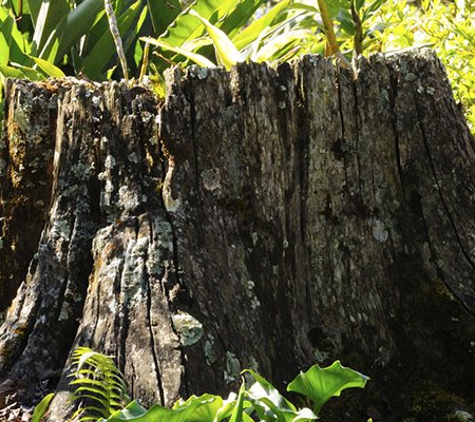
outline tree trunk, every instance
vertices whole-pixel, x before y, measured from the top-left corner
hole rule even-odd
[[[6,88],[6,123],[0,150],[0,214],[2,225],[0,269],[1,308],[7,310],[0,332],[0,380],[17,382],[18,403],[28,407],[48,391],[56,390],[49,421],[65,421],[73,406],[68,402],[70,351],[80,344],[114,356],[126,377],[131,394],[146,406],[156,403],[172,404],[177,398],[206,392],[223,393],[238,386],[240,370],[251,367],[282,388],[300,371],[317,361],[325,365],[336,359],[372,377],[365,391],[348,392],[324,408],[322,420],[449,420],[462,412],[474,412],[475,354],[475,144],[452,94],[442,65],[429,51],[415,55],[361,59],[357,78],[317,56],[273,69],[265,65],[243,64],[232,70],[190,68],[183,76],[178,69],[169,74],[167,98],[162,102],[143,88],[114,83],[100,85],[69,79],[37,83],[10,79]]]

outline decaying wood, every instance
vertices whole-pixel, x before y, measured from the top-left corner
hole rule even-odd
[[[178,69],[169,74],[167,97],[162,103],[146,90],[115,83],[99,85],[69,80],[35,83],[11,80],[7,85],[6,129],[0,149],[0,212],[3,224],[0,273],[1,307],[9,308],[0,331],[0,378],[29,383],[19,399],[27,405],[36,402],[47,390],[56,389],[50,419],[63,422],[72,408],[67,399],[70,350],[81,344],[115,356],[133,395],[146,405],[158,402],[170,404],[177,398],[208,391],[222,393],[239,384],[239,371],[251,366],[281,387],[316,360],[325,365],[336,358],[373,378],[365,392],[348,393],[344,411],[331,404],[322,417],[357,420],[411,417],[423,421],[434,411],[438,421],[459,411],[473,412],[475,319],[474,142],[455,102],[441,64],[429,51],[415,55],[361,59],[357,78],[320,57],[309,56],[294,64],[283,64],[274,70],[265,65],[243,64],[230,71],[190,68],[184,76]]]

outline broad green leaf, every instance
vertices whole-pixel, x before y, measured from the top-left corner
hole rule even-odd
[[[12,33],[14,22],[13,18],[8,15],[6,11],[2,11],[2,16],[0,16],[0,64],[7,65],[10,59],[11,43],[13,42]]]
[[[29,49],[25,46],[25,42],[22,33],[20,32],[14,19],[8,12],[0,7],[0,63],[5,65],[11,62],[16,62],[25,65],[31,64],[26,54],[28,53]]]
[[[35,55],[40,51],[45,44],[51,33],[57,26],[63,17],[67,15],[72,10],[67,0],[51,0],[47,1],[42,1],[39,7],[38,14],[34,17],[35,29],[33,36],[33,45],[32,54]],[[31,0],[30,3],[34,3]]]
[[[248,25],[252,17],[259,7],[267,1],[265,0],[238,0],[238,3],[235,9],[224,18],[226,19],[222,19],[219,26],[229,37],[231,39],[244,28]]]
[[[325,368],[321,368],[317,365],[312,366],[307,372],[299,374],[287,387],[287,391],[300,393],[309,398],[314,402],[314,413],[318,415],[321,408],[331,397],[339,396],[344,389],[351,388],[363,388],[369,379],[368,377],[360,373],[349,368],[343,367],[339,361],[335,361],[331,366]]]
[[[32,417],[31,422],[40,422],[42,418],[48,410],[50,403],[53,398],[55,394],[54,393],[50,393],[44,397],[43,398],[35,407]]]
[[[150,16],[152,21],[154,32],[157,37],[166,31],[168,27],[176,18],[181,12],[181,6],[179,0],[146,0],[150,11]]]
[[[87,54],[82,63],[82,70],[88,77],[94,80],[101,79],[101,75],[104,68],[106,67],[110,60],[116,53],[114,41],[110,31],[106,31],[93,47]],[[118,16],[117,21],[120,32],[126,34],[133,25],[137,23],[137,19],[143,8],[142,0],[138,0],[128,8],[122,15]],[[137,24],[133,30],[136,34],[140,29],[141,25]]]
[[[305,408],[298,411],[293,404],[280,394],[280,392],[270,383],[264,378],[252,370],[247,370],[243,371],[252,375],[256,382],[247,390],[247,396],[260,415],[265,415],[270,410],[280,422],[309,421],[317,419],[317,416],[309,409]]]
[[[219,396],[209,394],[205,394],[198,397],[192,396],[186,401],[198,401],[202,404],[195,410],[190,418],[194,422],[212,422],[222,420],[217,418],[220,413],[223,409],[224,405],[223,399]]]
[[[112,421],[117,420],[115,421],[133,420],[141,417],[147,413],[147,409],[142,406],[135,400],[128,404],[125,408],[117,411],[112,414],[106,421]]]
[[[202,402],[196,401],[186,401],[187,404],[180,407],[171,409],[158,405],[152,406],[149,410],[144,413],[140,408],[142,407],[136,403],[132,406],[133,401],[124,409],[113,413],[106,422],[119,422],[124,420],[138,422],[155,422],[159,421],[174,422],[188,422],[191,416],[196,409],[202,405]],[[131,410],[135,412],[130,413]]]
[[[200,20],[205,26],[212,40],[215,47],[215,53],[220,63],[229,71],[233,65],[243,60],[241,55],[232,42],[222,30],[213,25],[207,20],[192,10],[190,10],[190,14]]]
[[[26,77],[25,73],[21,70],[17,68],[11,66],[3,65],[0,64],[0,74],[5,78],[24,78]]]
[[[188,58],[203,67],[216,67],[216,65],[209,60],[203,56],[189,51],[177,46],[170,45],[164,41],[147,37],[141,38],[142,42],[143,41],[162,48],[182,55]]]
[[[170,45],[181,46],[186,42],[200,36],[204,33],[204,29],[200,23],[193,16],[189,14],[189,10],[193,10],[203,18],[215,24],[233,11],[239,3],[235,0],[195,0],[190,7],[182,12],[168,27],[166,32],[158,37]]]
[[[288,6],[290,0],[284,0],[280,2],[262,17],[254,21],[241,32],[231,40],[239,51],[241,50],[259,37],[260,34],[270,26],[278,14]]]
[[[103,7],[103,2],[100,0],[85,0],[60,20],[54,31],[54,37],[50,37],[38,57],[54,62],[57,62],[69,50],[71,46],[90,30],[94,22],[96,16]],[[51,55],[52,48],[56,39],[59,40],[58,51],[56,55]]]
[[[41,70],[49,77],[60,78],[65,77],[65,75],[63,71],[52,63],[42,59],[31,56],[30,56],[32,59]]]
[[[35,69],[31,67],[22,65],[14,62],[11,63],[11,64],[13,68],[20,70],[24,76],[22,77],[32,80],[44,80],[45,78],[46,77],[42,73]]]

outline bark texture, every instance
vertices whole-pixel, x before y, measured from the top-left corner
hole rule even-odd
[[[0,215],[1,219],[0,307],[7,310],[0,332],[0,379],[29,383],[18,392],[23,404],[35,403],[46,390],[57,389],[49,420],[64,421],[73,406],[67,402],[70,350],[81,344],[115,356],[133,395],[146,406],[156,402],[171,404],[178,398],[207,391],[224,393],[239,383],[239,371],[250,366],[281,387],[316,360],[325,364],[337,359],[373,378],[365,391],[350,392],[323,411],[322,420],[449,420],[462,412],[475,412],[473,389],[475,381],[475,143],[454,100],[443,67],[430,51],[413,55],[360,59],[358,78],[315,55],[271,70],[267,65],[243,64],[230,71],[194,68],[169,73],[167,98],[161,102],[148,91],[115,83],[98,85],[68,79],[41,83],[11,80],[7,85],[6,128],[0,148]]]

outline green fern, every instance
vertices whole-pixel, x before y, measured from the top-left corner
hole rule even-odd
[[[69,384],[76,387],[75,391],[73,394],[73,400],[80,402],[79,407],[72,418],[73,420],[86,421],[94,421],[102,418],[107,419],[112,413],[125,407],[131,400],[127,392],[127,388],[122,374],[117,368],[112,358],[86,347],[79,347],[74,350],[72,361],[72,365],[73,371],[71,375],[74,379]]]

